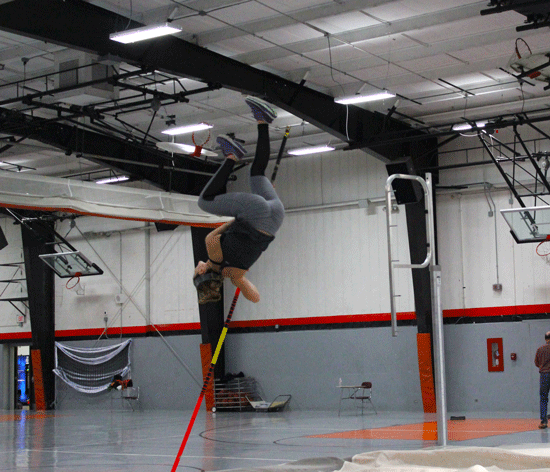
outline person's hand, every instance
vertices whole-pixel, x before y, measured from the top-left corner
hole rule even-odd
[[[208,268],[208,264],[206,262],[200,261],[199,262],[196,268],[195,267],[194,277],[196,277],[198,275],[202,275],[207,272]]]

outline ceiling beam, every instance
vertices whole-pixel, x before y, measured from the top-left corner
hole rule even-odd
[[[161,71],[214,83],[219,82],[223,87],[245,93],[264,97],[277,106],[342,140],[350,142],[376,142],[376,136],[383,130],[409,130],[409,126],[394,119],[384,120],[383,116],[358,107],[336,104],[332,97],[265,71],[259,70],[175,37],[167,37],[145,42],[126,45],[109,40],[109,33],[126,28],[128,19],[80,0],[38,0],[32,1],[17,0],[0,6],[0,30],[35,38],[100,55],[112,54],[131,64],[142,67],[147,66]],[[373,146],[367,151],[386,162],[408,157],[409,149],[407,145],[388,147]],[[130,22],[129,28],[141,26],[138,22]]]
[[[0,132],[21,136],[50,145],[70,155],[82,156],[93,162],[108,166],[137,177],[165,190],[194,195],[198,195],[219,165],[209,164],[183,155],[174,157],[165,152],[133,142],[87,129],[29,116],[15,110],[0,109]]]

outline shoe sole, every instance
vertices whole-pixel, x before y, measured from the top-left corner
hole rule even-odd
[[[240,159],[241,158],[246,154],[246,150],[237,142],[229,137],[224,135],[225,136],[218,136],[217,140],[215,141],[219,144],[223,152],[222,142],[225,142],[230,144],[237,152],[236,154],[234,153],[235,156]]]
[[[273,121],[277,117],[277,113],[272,107],[262,100],[255,97],[246,97],[245,101],[251,108],[254,107],[265,116],[266,120],[264,121]]]

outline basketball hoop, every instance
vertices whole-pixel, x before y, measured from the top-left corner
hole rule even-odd
[[[76,272],[67,282],[65,287],[69,290],[74,290],[79,295],[80,295],[84,293],[84,288],[80,284],[80,277],[82,276],[82,272]]]
[[[207,144],[210,139],[211,135],[210,126],[208,129],[192,132],[192,141],[195,146],[195,149],[192,155],[194,157],[201,157],[203,147]]]
[[[525,40],[518,38],[515,45],[515,51],[509,65],[514,71],[526,77],[546,82],[550,79],[550,72],[549,63],[550,53],[539,53],[533,54],[531,49]]]
[[[546,240],[539,243],[536,247],[536,251],[537,255],[544,259],[547,264],[550,264],[550,235],[549,237],[548,235]]]

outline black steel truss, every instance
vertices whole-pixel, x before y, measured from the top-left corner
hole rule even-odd
[[[117,136],[109,129],[110,133],[98,132],[97,127],[101,125],[110,126],[100,121],[90,125],[79,123],[79,126],[33,117],[15,110],[0,109],[0,130],[15,136],[23,136],[64,150],[67,155],[73,154],[115,169],[151,183],[165,190],[194,195],[198,195],[208,180],[219,165],[181,155],[175,156],[143,144],[139,139],[134,138],[130,140],[123,136]]]
[[[335,103],[333,98],[310,88],[301,83],[295,83],[265,71],[260,70],[174,37],[161,38],[152,42],[124,45],[109,40],[109,34],[125,27],[132,28],[142,25],[109,11],[80,0],[38,0],[32,1],[17,0],[0,5],[0,29],[85,51],[101,56],[112,55],[129,64],[183,77],[193,78],[211,84],[217,83],[226,88],[263,97],[279,107],[305,120],[338,138],[350,142],[365,142],[375,138],[382,130],[411,131],[408,124],[353,106],[346,106]],[[407,157],[411,153],[406,141],[386,147],[380,145],[368,150],[387,162]],[[422,134],[413,129],[412,133]]]
[[[478,136],[484,148],[499,171],[504,180],[521,207],[544,205],[550,205],[550,185],[548,181],[549,159],[550,154],[545,152],[532,152],[522,138],[517,126],[513,126],[514,146],[512,147],[502,142],[493,136],[489,136],[487,132],[479,132]],[[545,139],[550,139],[547,135],[529,123],[529,126],[542,134]],[[501,155],[496,155],[492,141],[496,142]],[[527,177],[530,181],[524,184],[521,177]],[[524,200],[531,197],[534,201],[530,204]],[[516,146],[520,147],[524,153],[517,152]],[[505,156],[507,152],[511,156]]]
[[[518,32],[550,26],[550,6],[548,0],[491,0],[490,3],[491,8],[481,10],[481,15],[485,15],[499,13],[513,10],[525,16],[526,18],[525,24],[516,28]]]

